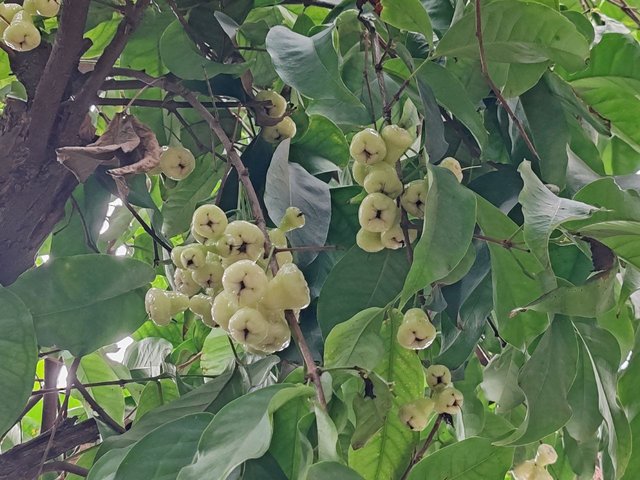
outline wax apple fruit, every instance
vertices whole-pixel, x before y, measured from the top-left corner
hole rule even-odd
[[[215,239],[220,237],[223,235],[228,224],[228,221],[225,212],[217,206],[212,204],[207,204],[201,206],[196,209],[192,217],[192,222],[193,230],[198,234],[207,239]]]
[[[432,390],[441,389],[451,385],[451,372],[446,366],[442,365],[435,364],[430,366],[426,369],[426,377],[427,383]]]
[[[286,99],[276,92],[269,90],[264,90],[257,93],[254,99],[259,102],[268,102],[270,103],[265,103],[263,109],[267,116],[274,118],[280,118],[286,113],[287,103]]]
[[[249,260],[240,260],[226,268],[222,277],[222,283],[224,291],[233,296],[240,307],[255,305],[266,292],[269,281],[263,269],[254,262]]]
[[[419,398],[400,407],[399,414],[400,421],[413,431],[419,432],[424,430],[428,424],[434,409],[434,402],[428,398]]]
[[[358,214],[360,226],[364,229],[373,232],[377,232],[381,233],[389,229],[395,224],[397,216],[397,208],[395,203],[392,199],[381,193],[373,193],[366,196],[360,205]]]
[[[373,253],[378,252],[384,249],[381,239],[381,233],[377,232],[371,232],[362,228],[356,233],[356,242],[359,247],[366,252]]]
[[[364,180],[363,185],[367,193],[381,193],[391,198],[397,198],[403,191],[403,185],[398,176],[394,167],[386,163],[383,162],[370,166],[367,174]]]
[[[463,402],[463,396],[460,391],[452,387],[445,387],[445,388],[436,392],[433,398],[435,403],[435,408],[436,412],[441,414],[445,413],[451,415],[455,415],[460,413]]]
[[[381,135],[385,142],[387,151],[384,160],[385,163],[394,165],[408,149],[413,143],[413,138],[407,130],[396,125],[387,125],[381,130]]]
[[[455,158],[451,157],[447,157],[440,162],[439,166],[447,169],[451,171],[455,176],[460,183],[463,179],[463,174],[461,165]]]
[[[412,308],[406,312],[397,333],[397,339],[401,346],[408,349],[419,350],[426,348],[432,344],[436,337],[437,331],[426,315],[425,312],[418,308]]]
[[[282,266],[272,280],[269,281],[264,297],[261,302],[265,307],[271,309],[292,310],[306,308],[310,302],[310,291],[303,274],[295,264],[290,263]]]
[[[424,215],[427,192],[426,182],[423,180],[416,180],[409,183],[405,188],[400,200],[403,208],[411,215],[418,218],[423,218]]]
[[[381,135],[374,129],[369,128],[356,133],[352,139],[350,146],[350,154],[356,161],[367,165],[371,165],[382,161],[387,153],[387,147]]]
[[[274,126],[268,126],[263,128],[262,133],[265,140],[270,143],[277,143],[288,138],[293,138],[295,135],[297,130],[295,122],[289,117],[282,118],[284,119]]]
[[[191,174],[195,168],[196,163],[193,154],[186,148],[179,146],[171,146],[164,149],[160,156],[160,167],[163,173],[169,178],[175,180],[182,180]]]

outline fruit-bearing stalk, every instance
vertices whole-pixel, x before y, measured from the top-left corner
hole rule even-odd
[[[128,73],[145,82],[163,88],[168,91],[179,95],[193,107],[207,123],[214,133],[220,140],[227,153],[228,161],[237,172],[240,180],[244,188],[251,207],[253,217],[257,225],[263,233],[265,238],[265,252],[271,252],[272,248],[264,217],[257,194],[249,177],[248,171],[241,159],[232,142],[218,121],[197,98],[194,93],[184,87],[164,79],[158,79],[143,73],[127,70]],[[308,376],[315,386],[317,403],[326,412],[327,406],[320,378],[320,373],[293,311],[285,310],[285,317],[305,363]],[[275,276],[278,270],[278,266],[274,256],[272,256],[270,267]]]

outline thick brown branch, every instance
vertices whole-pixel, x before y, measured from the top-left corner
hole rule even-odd
[[[28,147],[31,152],[31,158],[43,163],[49,161],[49,157],[45,154],[48,142],[57,120],[58,109],[74,73],[77,73],[77,65],[83,49],[83,37],[90,1],[86,0],[66,0],[63,5],[60,17],[60,24],[52,50],[37,87],[31,110],[32,114],[31,123],[29,128]]]
[[[87,477],[89,473],[89,470],[78,465],[72,463],[61,461],[54,461],[43,464],[42,472],[66,472],[74,474],[83,477]]]
[[[48,431],[28,442],[18,445],[4,453],[0,455],[0,480],[33,480],[40,466],[41,459],[49,442],[52,433]],[[99,438],[98,424],[92,419],[75,425],[75,419],[67,419],[58,427],[57,432],[47,455],[47,460],[51,460],[80,445],[96,442]]]
[[[481,0],[475,0],[476,28],[476,35],[478,42],[481,71],[486,81],[495,95],[498,101],[505,110],[512,121],[520,133],[523,140],[536,160],[540,160],[539,155],[533,143],[527,133],[522,123],[508,104],[497,85],[492,80],[489,72],[485,53],[483,36],[482,31],[482,23]]]

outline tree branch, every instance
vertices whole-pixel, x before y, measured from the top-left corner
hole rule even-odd
[[[79,392],[91,407],[96,413],[100,419],[117,433],[122,434],[126,432],[125,428],[118,423],[111,417],[107,413],[90,394],[84,385],[79,382],[75,382],[74,386]]]
[[[154,108],[163,108],[170,111],[180,109],[192,108],[188,102],[169,100],[137,99],[121,98],[106,98],[100,97],[95,100],[94,104],[104,106],[132,106]],[[231,101],[221,101],[217,102],[203,102],[203,105],[208,108],[228,108],[242,106],[241,102]]]
[[[421,460],[431,444],[443,420],[443,416],[439,415],[434,423],[433,427],[423,445],[413,457],[409,465],[400,480],[405,480],[408,476],[412,468]]]
[[[83,477],[87,477],[89,473],[89,470],[80,466],[68,462],[62,461],[50,461],[52,462],[45,463],[42,469],[42,472],[66,472],[74,474]]]
[[[493,81],[489,73],[486,59],[482,29],[481,0],[475,0],[476,28],[476,35],[478,42],[481,71],[486,81],[495,95],[498,101],[505,110],[512,121],[520,133],[525,143],[535,159],[540,160],[540,157],[533,143],[527,133],[522,123],[508,104],[497,85]]]
[[[640,16],[634,7],[632,7],[624,0],[605,0],[615,6],[616,6],[636,24],[640,29]]]

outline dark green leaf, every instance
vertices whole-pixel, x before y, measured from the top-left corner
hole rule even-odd
[[[363,480],[363,478],[356,472],[348,467],[336,462],[325,461],[312,465],[307,474],[306,480],[334,480],[338,479],[343,480]]]

